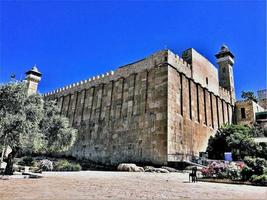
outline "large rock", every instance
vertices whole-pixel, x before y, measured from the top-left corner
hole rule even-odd
[[[44,159],[40,161],[40,168],[44,171],[52,171],[53,169],[53,162],[47,159]]]
[[[164,173],[168,173],[170,172],[166,169],[161,168],[157,168],[150,166],[145,166],[144,168],[145,172],[149,172]]]
[[[145,166],[144,168],[145,172],[156,172],[156,169],[154,167],[150,166]]]
[[[204,167],[200,166],[188,166],[184,169],[187,170],[192,170],[192,168],[197,167],[198,172],[199,171]]]
[[[179,170],[177,170],[177,169],[165,166],[163,166],[160,168],[168,170],[170,172],[179,172]]]
[[[169,173],[169,171],[165,169],[161,168],[156,168],[156,172],[159,173]]]
[[[118,165],[117,170],[121,171],[136,172],[144,172],[144,169],[141,167],[134,165],[136,164],[126,163],[122,163]]]

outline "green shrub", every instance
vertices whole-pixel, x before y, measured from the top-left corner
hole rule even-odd
[[[28,166],[35,167],[37,164],[35,160],[33,160],[35,159],[29,156],[25,156],[27,157],[24,157],[19,161],[18,162],[19,165]]]
[[[257,158],[245,157],[244,161],[247,165],[248,166],[244,168],[241,173],[244,180],[248,180],[249,179],[252,183],[264,185],[267,185],[267,163],[265,159],[261,158]],[[250,175],[250,179],[249,177]]]
[[[253,172],[252,168],[251,168],[247,166],[246,166],[241,170],[241,174],[242,180],[246,181],[250,179],[253,174]]]
[[[240,170],[238,169],[236,169],[230,168],[226,170],[227,172],[228,178],[230,178],[232,180],[240,180],[241,178]]]
[[[72,163],[66,160],[62,160],[58,161],[55,165],[54,170],[57,171],[80,171],[81,169],[81,168],[80,164],[76,163]]]
[[[245,157],[244,161],[247,165],[249,167],[253,170],[253,174],[258,175],[262,175],[264,172],[267,166],[267,163],[265,159],[261,158],[257,158]]]
[[[266,160],[262,158],[256,158],[256,162],[255,160],[256,164],[254,170],[255,172],[253,173],[260,175],[264,173],[265,168],[267,165]]]
[[[258,176],[257,175],[253,175],[251,178],[251,182],[254,183],[263,185],[267,185],[267,175],[265,174]]]
[[[263,131],[260,127],[254,128],[250,128],[244,125],[240,125],[226,124],[218,129],[215,135],[210,137],[208,143],[207,151],[209,159],[224,159],[224,152],[232,152],[233,160],[238,160],[242,159],[247,155],[255,157],[259,157],[267,159],[267,144],[261,144],[255,143],[254,138],[256,136],[262,136]]]
[[[228,178],[228,173],[224,171],[220,171],[219,173],[218,171],[217,177],[220,179],[224,179]]]

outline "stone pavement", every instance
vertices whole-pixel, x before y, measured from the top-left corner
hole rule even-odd
[[[161,173],[125,172],[115,172],[93,171],[84,171],[80,172],[47,172],[43,174],[45,178],[37,179],[20,179],[0,180],[0,200],[11,199],[51,199],[55,200],[60,199],[265,199],[267,196],[267,187],[252,186],[244,185],[237,185],[199,182],[197,183],[188,183],[188,174],[177,173],[159,174]]]

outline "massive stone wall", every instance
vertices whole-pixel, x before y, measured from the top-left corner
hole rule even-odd
[[[165,66],[165,50],[146,59],[130,65],[124,66],[108,76],[85,82],[63,90],[63,89],[47,96],[47,98],[58,99],[58,105],[60,106],[62,115],[67,116],[74,127],[78,128],[79,132],[78,140],[69,154],[78,158],[86,158],[98,162],[109,164],[116,164],[120,162],[146,162],[162,164],[167,162],[167,85],[167,78],[168,72]]]
[[[168,161],[189,160],[191,159],[192,155],[198,155],[199,152],[206,150],[208,138],[215,133],[219,126],[225,123],[231,123],[232,121],[233,106],[231,104],[212,92],[207,90],[207,88],[203,87],[198,83],[196,83],[190,78],[170,65],[168,68]]]
[[[232,121],[232,106],[226,92],[221,96],[211,91],[193,79],[192,72],[192,66],[169,50],[164,50],[156,53],[140,61],[121,67],[115,71],[70,85],[52,92],[45,95],[46,99],[56,99],[62,115],[67,116],[73,126],[79,130],[78,140],[72,149],[67,154],[74,156],[81,159],[85,158],[98,162],[108,164],[116,164],[120,162],[143,162],[158,164],[165,164],[170,161],[190,160],[193,155],[197,155],[201,151],[205,151],[209,136],[213,134],[220,125]]]

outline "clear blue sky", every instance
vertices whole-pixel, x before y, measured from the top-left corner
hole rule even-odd
[[[71,1],[24,1],[20,2],[0,1],[0,82],[8,82],[11,73],[15,73],[17,78],[24,77],[24,72],[36,64],[43,75],[39,88],[40,92],[47,92],[74,82],[115,69],[119,66],[143,58],[156,51],[167,47],[180,55],[183,50],[192,47],[209,59],[212,63],[216,64],[214,55],[223,43],[227,44],[236,57],[234,68],[235,84],[238,98],[242,90],[250,90],[255,91],[266,87],[266,1],[249,1],[171,1],[167,2],[161,1],[140,1],[130,2],[108,1],[104,2],[82,1],[77,2]]]

